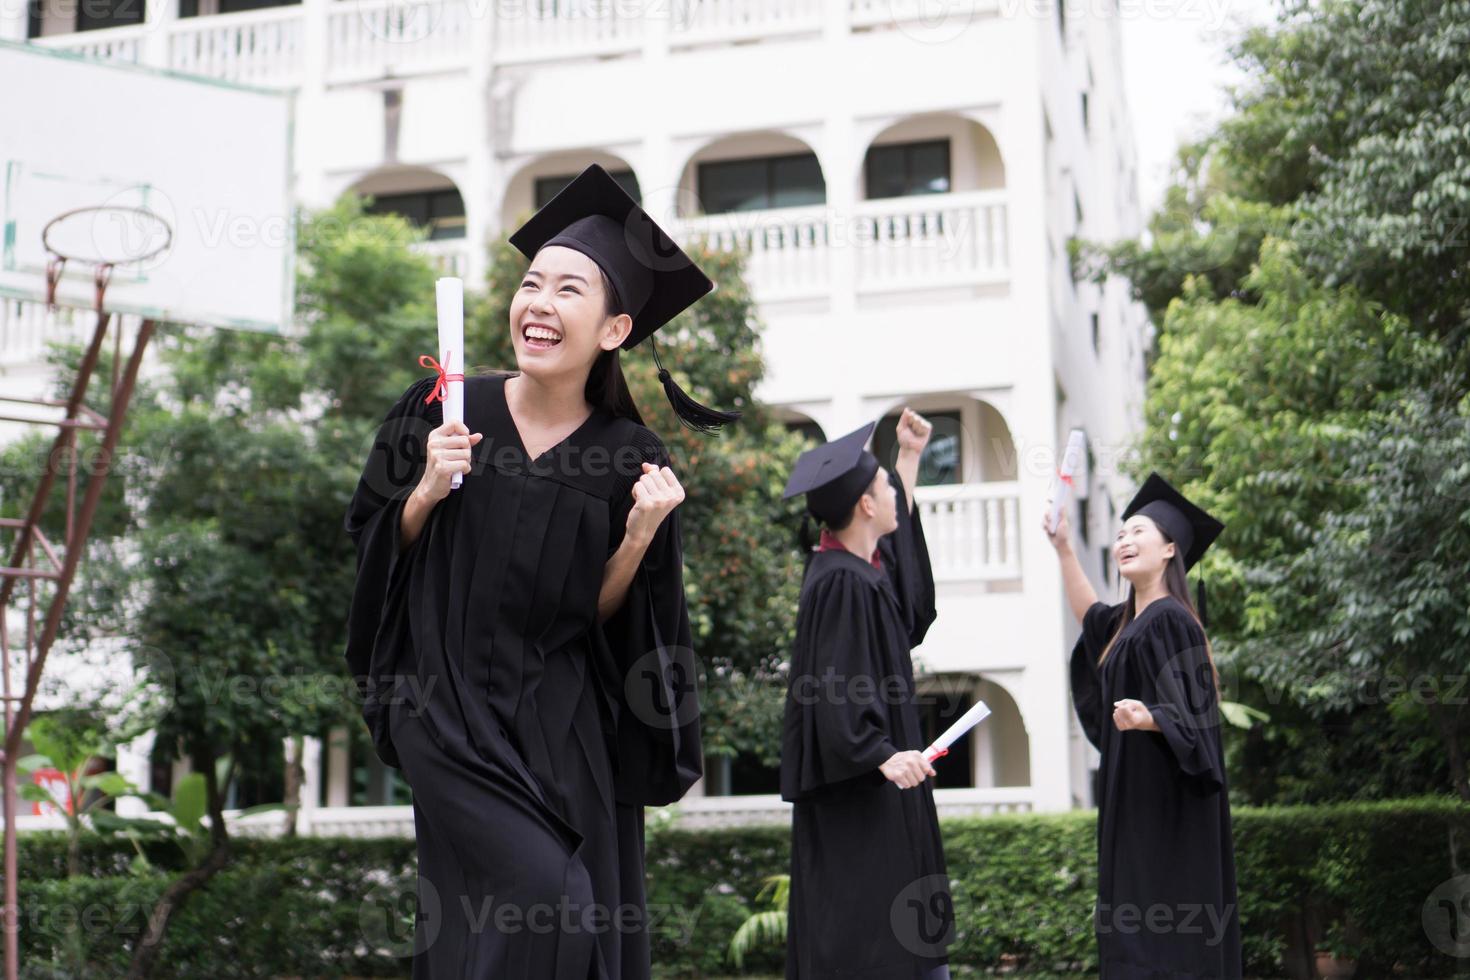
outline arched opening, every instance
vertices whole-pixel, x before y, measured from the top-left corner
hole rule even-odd
[[[811,445],[819,445],[827,442],[828,438],[822,426],[810,416],[795,409],[780,407],[776,407],[772,409],[774,415],[784,426],[788,431],[798,433]]]
[[[923,414],[935,427],[921,460],[918,485],[922,487],[1010,481],[1016,480],[1017,458],[1009,427],[1001,413],[990,403],[968,395],[937,393],[909,399],[904,403]],[[893,466],[898,454],[896,427],[904,405],[896,405],[886,412],[875,431],[873,445],[875,454],[885,466]]]
[[[598,150],[560,152],[539,157],[521,167],[507,185],[502,199],[501,226],[508,231],[517,227],[590,165],[597,164],[603,167],[635,201],[642,201],[641,187],[634,171],[627,161],[616,155]]]
[[[976,684],[976,697],[985,701],[992,714],[975,729],[974,756],[974,785],[981,788],[1000,787],[1025,787],[1031,785],[1029,736],[1017,703],[1006,689],[993,681],[981,677]]]
[[[1029,739],[1016,702],[1004,688],[992,681],[973,674],[937,674],[920,679],[917,705],[925,745],[931,743],[976,703],[983,700],[992,713],[950,748],[946,756],[936,764],[935,789],[1014,787],[1030,786]]]
[[[1001,189],[1005,187],[1005,172],[998,145],[989,130],[983,125],[958,115],[941,114],[916,117],[895,123],[879,133],[869,145],[864,157],[861,181],[863,199],[875,199]]]
[[[826,202],[826,183],[820,162],[812,148],[802,140],[784,133],[762,132],[726,137],[705,146],[692,156],[684,168],[679,185],[681,189],[680,217],[819,205]]]
[[[351,192],[369,199],[365,210],[372,214],[398,214],[425,231],[430,241],[461,240],[466,237],[465,208],[463,198],[454,182],[442,173],[420,168],[398,168],[375,172],[359,180],[350,188]]]

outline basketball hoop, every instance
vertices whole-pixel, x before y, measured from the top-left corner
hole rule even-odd
[[[77,208],[63,212],[46,223],[41,234],[42,244],[48,256],[45,270],[47,307],[54,309],[56,290],[68,261],[91,265],[93,272],[96,311],[101,312],[104,294],[114,268],[119,265],[140,265],[163,254],[172,245],[173,229],[164,218],[147,208],[121,205],[101,205]],[[63,228],[64,224],[84,216],[90,216],[91,252],[86,249],[86,243],[76,237],[75,229]]]

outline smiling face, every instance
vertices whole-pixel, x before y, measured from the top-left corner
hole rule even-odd
[[[1176,546],[1171,542],[1167,541],[1157,524],[1147,516],[1136,514],[1127,520],[1118,534],[1112,551],[1121,574],[1137,588],[1162,576],[1165,567],[1175,554]]]
[[[608,297],[601,269],[593,260],[579,251],[561,246],[547,246],[538,252],[511,302],[509,323],[519,371],[540,381],[552,381],[571,375],[585,379],[600,352],[616,349],[632,330],[632,320],[627,314],[608,315]]]

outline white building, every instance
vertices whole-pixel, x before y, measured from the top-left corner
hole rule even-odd
[[[431,251],[472,282],[484,276],[486,241],[514,224],[590,161],[624,175],[650,212],[683,237],[702,235],[749,252],[749,277],[764,320],[768,376],[760,395],[791,419],[834,437],[909,403],[937,421],[919,499],[940,582],[940,617],[917,654],[935,697],[928,724],[939,725],[981,696],[994,710],[967,748],[942,762],[945,812],[1057,810],[1090,803],[1089,754],[1071,716],[1065,657],[1077,628],[1064,604],[1056,562],[1039,528],[1059,446],[1073,425],[1087,430],[1092,462],[1073,517],[1085,566],[1101,588],[1109,580],[1105,550],[1128,486],[1114,462],[1140,423],[1147,319],[1117,280],[1102,288],[1072,278],[1068,240],[1133,238],[1141,230],[1132,135],[1123,95],[1116,5],[997,0],[597,0],[154,0],[33,0],[31,12],[3,6],[0,37],[259,85],[296,88],[297,190],[308,207],[354,189],[432,226]],[[407,809],[360,809],[394,799],[385,774],[345,732],[309,753],[309,820],[344,831],[411,827]],[[726,796],[732,789],[774,790],[769,775],[717,764],[682,812],[717,820],[772,810],[772,796]],[[35,354],[9,338],[1,366],[14,370]],[[831,357],[847,341],[863,345],[865,357]]]

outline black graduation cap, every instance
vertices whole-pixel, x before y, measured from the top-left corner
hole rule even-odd
[[[842,522],[869,487],[879,467],[878,459],[864,448],[877,424],[871,422],[844,436],[804,452],[797,460],[783,495],[784,500],[803,493],[807,495],[807,509],[817,518],[828,525]]]
[[[714,284],[679,247],[600,165],[592,164],[566,186],[509,238],[510,243],[530,260],[545,246],[564,246],[588,255],[606,274],[634,325],[621,347],[630,350],[714,288]],[[739,413],[720,412],[697,403],[680,389],[662,365],[654,343],[653,354],[665,392],[682,423],[699,431],[711,431],[739,417]]]
[[[1124,521],[1137,514],[1149,517],[1167,533],[1183,556],[1186,570],[1194,566],[1223,531],[1225,525],[1189,500],[1156,472],[1152,472],[1124,511],[1122,517]],[[1198,610],[1203,621],[1206,614],[1205,586],[1202,578],[1199,584]]]

